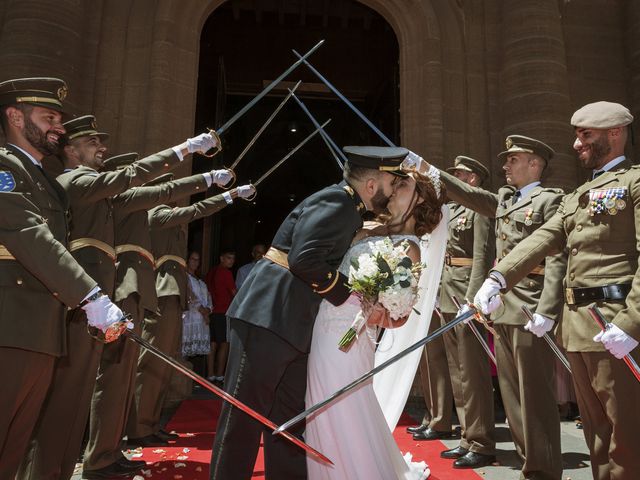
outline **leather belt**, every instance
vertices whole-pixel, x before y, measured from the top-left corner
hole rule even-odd
[[[277,249],[273,247],[270,247],[264,256],[266,258],[288,270],[289,270],[289,267],[287,253]]]
[[[546,268],[542,265],[539,265],[530,271],[529,275],[533,274],[538,275],[544,275],[545,269]]]
[[[451,257],[450,255],[446,255],[445,258],[445,264],[449,266],[472,266],[473,262],[473,258],[455,257]]]
[[[4,245],[0,245],[0,260],[15,260],[15,258],[7,249]]]
[[[594,287],[565,288],[565,300],[568,305],[577,305],[599,301],[616,300],[624,300],[631,289],[631,283],[626,284],[617,284]]]
[[[153,255],[149,251],[142,247],[137,245],[131,244],[122,244],[124,245],[119,245],[115,247],[115,251],[117,255],[128,252],[135,252],[139,254],[145,258],[155,267],[155,260]]]
[[[86,247],[92,247],[96,248],[100,250],[106,254],[114,261],[116,260],[116,250],[110,245],[102,241],[96,239],[90,238],[80,238],[71,241],[69,245],[69,251],[73,252]]]
[[[169,255],[164,255],[157,259],[156,264],[156,268],[160,268],[161,265],[168,261],[173,261],[177,263],[183,267],[184,268],[186,268],[186,262],[183,258],[176,255],[171,255],[167,254]]]

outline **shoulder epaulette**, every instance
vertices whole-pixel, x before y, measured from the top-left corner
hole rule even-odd
[[[543,191],[552,193],[563,194],[565,193],[563,189],[554,187],[543,187]]]

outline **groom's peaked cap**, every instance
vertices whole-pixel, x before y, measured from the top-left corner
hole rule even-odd
[[[402,147],[353,146],[345,146],[343,149],[351,166],[366,168],[383,171],[399,176],[405,177],[408,175],[401,170],[401,165],[410,150]]]

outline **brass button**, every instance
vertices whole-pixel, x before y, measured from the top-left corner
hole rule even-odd
[[[575,254],[576,256],[578,252],[577,248],[573,248],[571,251],[571,255],[575,256]]]
[[[533,288],[535,284],[534,283],[533,281],[529,281],[528,283],[528,287],[531,288]]]
[[[195,189],[198,190],[201,188],[198,186],[196,186]]]
[[[59,295],[58,292],[53,292],[53,296],[56,297],[60,296]]]
[[[21,285],[23,284],[23,280],[20,278],[19,277],[16,281],[17,285]]]
[[[580,224],[576,226],[576,229],[579,233],[582,229],[582,224],[581,226]]]
[[[572,282],[575,278],[575,273],[571,273],[569,277]]]
[[[141,260],[138,260],[138,264],[141,264],[142,263]]]
[[[509,224],[509,220],[510,221],[508,217],[506,217],[505,219],[504,217],[504,222],[505,224]]]
[[[502,240],[506,240],[507,239],[507,235],[503,233],[502,236]]]
[[[164,166],[165,168],[169,168],[169,164],[167,163],[165,163]]]
[[[502,255],[502,257],[505,257],[507,254],[507,252],[503,250]]]

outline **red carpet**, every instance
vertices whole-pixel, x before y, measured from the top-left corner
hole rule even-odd
[[[136,455],[136,459],[145,460],[149,464],[139,477],[157,480],[208,480],[209,465],[216,422],[220,409],[220,400],[188,400],[183,403],[167,426],[167,430],[180,434],[180,438],[169,447],[147,448],[142,450],[142,456]],[[439,452],[447,448],[439,441],[416,442],[405,432],[405,427],[415,422],[405,414],[393,434],[402,452],[411,451],[415,461],[425,460],[429,464],[431,471],[431,480],[476,480],[482,477],[470,470],[452,470],[450,460],[440,459]],[[253,478],[257,480],[264,480],[264,464],[261,450],[255,466]]]

